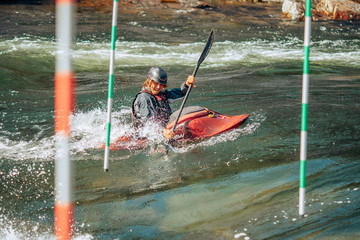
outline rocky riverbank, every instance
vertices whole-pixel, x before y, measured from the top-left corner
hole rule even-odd
[[[360,0],[315,0],[312,4],[311,12],[313,21],[322,20],[340,20],[347,21],[360,20]],[[295,20],[303,20],[304,17],[305,3],[304,1],[296,0],[283,0],[282,11],[286,17]]]
[[[195,0],[118,0],[119,6],[128,10],[137,11],[141,11],[141,9],[155,9],[163,8],[183,10],[197,9],[218,10],[231,6],[248,5],[255,3],[263,3],[263,5],[276,4],[281,6],[279,13],[281,18],[303,21],[305,9],[305,0],[202,0],[204,1]],[[312,9],[311,9],[313,21],[326,21],[330,20],[353,21],[360,20],[360,0],[312,0]],[[113,1],[107,0],[78,0],[79,11],[89,11],[112,12]],[[50,5],[54,5],[55,0],[3,0],[0,4],[27,4]]]
[[[264,4],[273,3],[277,3],[282,5],[282,11],[283,15],[282,17],[300,21],[304,20],[305,0],[207,0],[203,1],[193,0],[149,0],[145,1],[137,0],[119,0],[119,5],[128,8],[164,8],[187,9],[191,8],[208,9],[215,9],[225,7],[223,6],[240,5],[249,2],[263,2]],[[346,20],[344,21],[360,20],[360,0],[316,0],[312,2],[312,15],[313,21],[336,20]],[[94,0],[79,0],[79,7],[88,7],[95,8],[102,11],[109,11],[112,7],[112,1]]]

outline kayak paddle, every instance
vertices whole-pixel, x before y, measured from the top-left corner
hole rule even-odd
[[[214,38],[214,32],[215,31],[211,30],[206,44],[199,59],[192,75],[193,76],[195,77],[200,66],[202,62],[203,62],[210,51]],[[172,131],[176,130],[175,129],[182,112],[182,111],[192,88],[193,84],[190,84],[183,101],[181,107],[180,107],[178,115],[172,128]]]

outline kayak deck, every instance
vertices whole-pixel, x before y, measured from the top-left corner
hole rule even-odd
[[[195,140],[195,141],[211,137],[234,128],[237,128],[247,120],[249,116],[249,114],[230,116],[225,115],[212,111],[205,110],[193,113],[180,117],[177,125],[174,131],[175,135],[173,140]],[[173,122],[168,124],[167,129],[171,129],[175,123]]]

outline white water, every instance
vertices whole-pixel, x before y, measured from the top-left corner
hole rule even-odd
[[[303,56],[303,44],[302,40],[295,37],[290,37],[285,40],[275,41],[262,40],[258,39],[241,42],[224,41],[214,43],[212,48],[211,53],[203,64],[201,68],[228,66],[240,64],[247,65],[293,61],[297,61],[301,63]],[[115,64],[117,68],[122,67],[131,67],[151,65],[175,65],[194,66],[194,59],[198,59],[203,47],[203,43],[194,43],[172,44],[149,42],[140,42],[118,41],[116,44],[116,57]],[[360,66],[360,40],[322,40],[311,42],[311,49],[310,60],[315,63],[322,63],[338,65],[345,65]],[[81,71],[107,71],[110,57],[109,43],[102,43],[86,41],[84,42],[77,42],[74,46],[73,57],[76,68]],[[56,51],[55,46],[55,42],[44,39],[33,40],[29,37],[24,37],[0,42],[0,55],[17,54],[26,54],[35,58],[47,56],[49,58],[54,58]]]

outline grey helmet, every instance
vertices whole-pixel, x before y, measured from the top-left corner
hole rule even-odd
[[[154,81],[164,85],[168,84],[167,83],[167,74],[165,70],[160,67],[151,67],[151,68],[148,73],[147,76],[150,80],[154,80]]]

